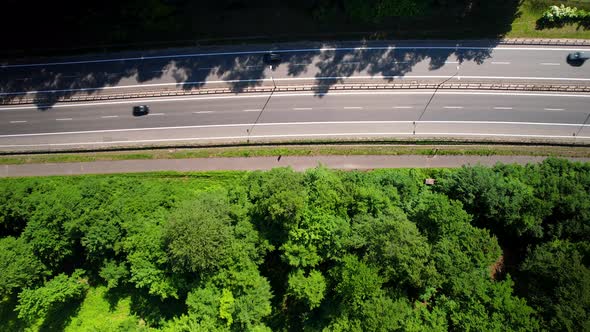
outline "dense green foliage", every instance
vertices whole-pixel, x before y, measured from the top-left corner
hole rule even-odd
[[[468,167],[452,170],[381,170],[369,172],[338,172],[319,167],[302,173],[283,168],[265,172],[221,174],[163,174],[115,176],[60,177],[0,180],[0,316],[2,330],[34,328],[63,330],[82,305],[86,313],[101,295],[114,307],[120,298],[129,300],[129,314],[112,324],[112,330],[235,331],[303,330],[312,331],[581,331],[590,329],[590,165],[550,159],[541,164],[525,166]],[[422,184],[427,176],[437,179],[434,187]],[[93,326],[77,317],[73,318],[78,326]]]

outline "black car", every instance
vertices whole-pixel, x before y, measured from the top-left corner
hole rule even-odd
[[[133,115],[136,116],[140,116],[149,114],[150,109],[149,108],[147,105],[139,105],[133,107]]]
[[[586,52],[575,52],[568,54],[568,60],[586,60],[590,58],[590,55],[585,53]]]
[[[264,61],[266,64],[273,65],[278,65],[281,61],[281,55],[278,53],[272,52],[270,52],[264,55]]]
[[[590,54],[583,52],[574,52],[567,55],[567,62],[571,64],[573,63],[576,64],[580,64],[584,62],[589,59],[590,59]]]

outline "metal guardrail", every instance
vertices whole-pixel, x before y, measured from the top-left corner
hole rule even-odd
[[[61,96],[57,95],[42,96],[26,95],[0,99],[0,105],[43,104],[52,104],[60,102],[100,101],[109,100],[165,97],[176,96],[203,95],[249,93],[284,92],[299,92],[303,91],[323,94],[332,91],[355,90],[386,90],[431,89],[482,90],[527,91],[550,92],[590,93],[590,86],[580,85],[548,84],[506,83],[482,83],[467,82],[463,83],[355,83],[328,85],[315,84],[301,85],[280,85],[275,88],[271,86],[253,87],[247,87],[238,91],[233,90],[229,87],[219,88],[166,89],[130,92],[86,95],[78,94]]]

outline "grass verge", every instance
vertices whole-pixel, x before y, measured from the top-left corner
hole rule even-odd
[[[0,165],[46,163],[90,162],[101,161],[173,159],[229,157],[260,157],[283,156],[355,155],[475,155],[479,156],[502,155],[517,155],[567,157],[590,157],[590,147],[507,145],[407,145],[373,144],[371,145],[306,145],[272,146],[248,146],[209,148],[175,149],[143,150],[141,152],[131,151],[80,153],[18,155],[0,156]]]
[[[567,6],[588,10],[590,9],[590,0],[565,1],[545,0],[524,0],[520,5],[516,16],[511,25],[511,30],[506,37],[515,38],[523,37],[538,38],[563,38],[586,39],[590,39],[590,30],[576,24],[567,24],[562,27],[554,28],[538,29],[536,22],[551,5],[556,5],[563,4]]]

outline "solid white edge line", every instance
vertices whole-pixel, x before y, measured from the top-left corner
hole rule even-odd
[[[262,78],[258,79],[232,80],[195,81],[175,83],[158,83],[114,86],[94,87],[88,88],[66,89],[38,90],[11,92],[6,92],[0,93],[0,96],[49,93],[78,92],[88,91],[111,90],[133,88],[176,86],[208,84],[260,82],[273,82],[272,78]],[[417,79],[421,78],[428,79],[434,79],[438,78],[443,79],[449,78],[449,75],[407,75],[403,76],[395,75],[376,75],[374,76],[350,76],[318,77],[303,77],[281,78],[274,78],[274,81],[297,81],[308,80],[313,81],[351,79],[380,79],[384,80],[391,79]],[[507,80],[537,80],[560,81],[590,81],[590,78],[575,78],[553,77],[522,77],[518,76],[514,77],[502,76],[469,76],[461,75],[461,78],[466,79]]]
[[[29,147],[41,147],[79,145],[98,145],[140,143],[166,142],[179,141],[214,140],[235,140],[239,139],[268,138],[306,137],[319,137],[342,136],[430,136],[476,136],[499,137],[518,137],[551,139],[560,138],[590,139],[590,136],[578,136],[523,134],[497,134],[475,133],[418,133],[414,134],[410,132],[366,133],[344,133],[322,134],[291,134],[269,135],[232,136],[220,137],[201,137],[187,138],[165,139],[136,140],[104,142],[89,142],[67,143],[58,143],[11,145],[0,145],[0,148]]]
[[[194,97],[172,98],[137,99],[106,102],[66,103],[51,105],[17,106],[13,107],[0,107],[0,111],[5,110],[13,110],[36,109],[43,107],[59,108],[97,106],[127,104],[135,104],[140,102],[147,103],[178,102],[184,102],[196,100],[215,100],[249,98],[268,98],[269,94],[238,94],[240,95],[220,96],[212,96],[206,97],[200,96]],[[507,92],[488,92],[466,91],[438,91],[437,95],[478,95],[511,96],[552,97],[575,98],[590,98],[590,94],[570,94],[548,93]],[[349,92],[331,92],[324,95],[329,96],[376,95],[432,95],[432,90],[425,90],[423,91],[381,91],[371,92],[367,91]],[[290,97],[317,96],[323,94],[309,93],[275,93],[272,97]]]
[[[453,124],[488,124],[511,125],[561,126],[586,127],[590,127],[590,124],[558,123],[522,122],[494,121],[414,121],[406,120],[395,121],[326,121],[304,122],[257,123],[229,124],[205,125],[184,126],[162,127],[136,128],[119,129],[97,130],[83,131],[61,132],[34,133],[26,134],[16,134],[0,135],[0,138],[43,136],[64,135],[89,134],[98,133],[128,132],[135,131],[164,130],[194,129],[201,128],[243,127],[259,126],[287,126],[322,125],[337,125],[350,124],[354,125],[363,124],[430,124],[428,123],[436,124],[440,123]]]
[[[584,51],[588,48],[555,48],[533,47],[495,47],[475,46],[471,47],[467,46],[374,46],[372,47],[332,47],[293,49],[272,50],[273,52],[280,53],[322,52],[329,51],[352,51],[375,50],[410,50],[414,49],[419,50],[429,49],[436,50],[479,50],[502,51]],[[154,56],[139,56],[123,58],[113,58],[89,60],[64,61],[58,62],[19,64],[1,64],[0,68],[15,68],[81,64],[145,60],[184,58],[196,57],[219,56],[257,54],[264,54],[270,52],[271,50],[253,50],[251,51],[244,51],[222,52],[199,53],[177,54]]]

